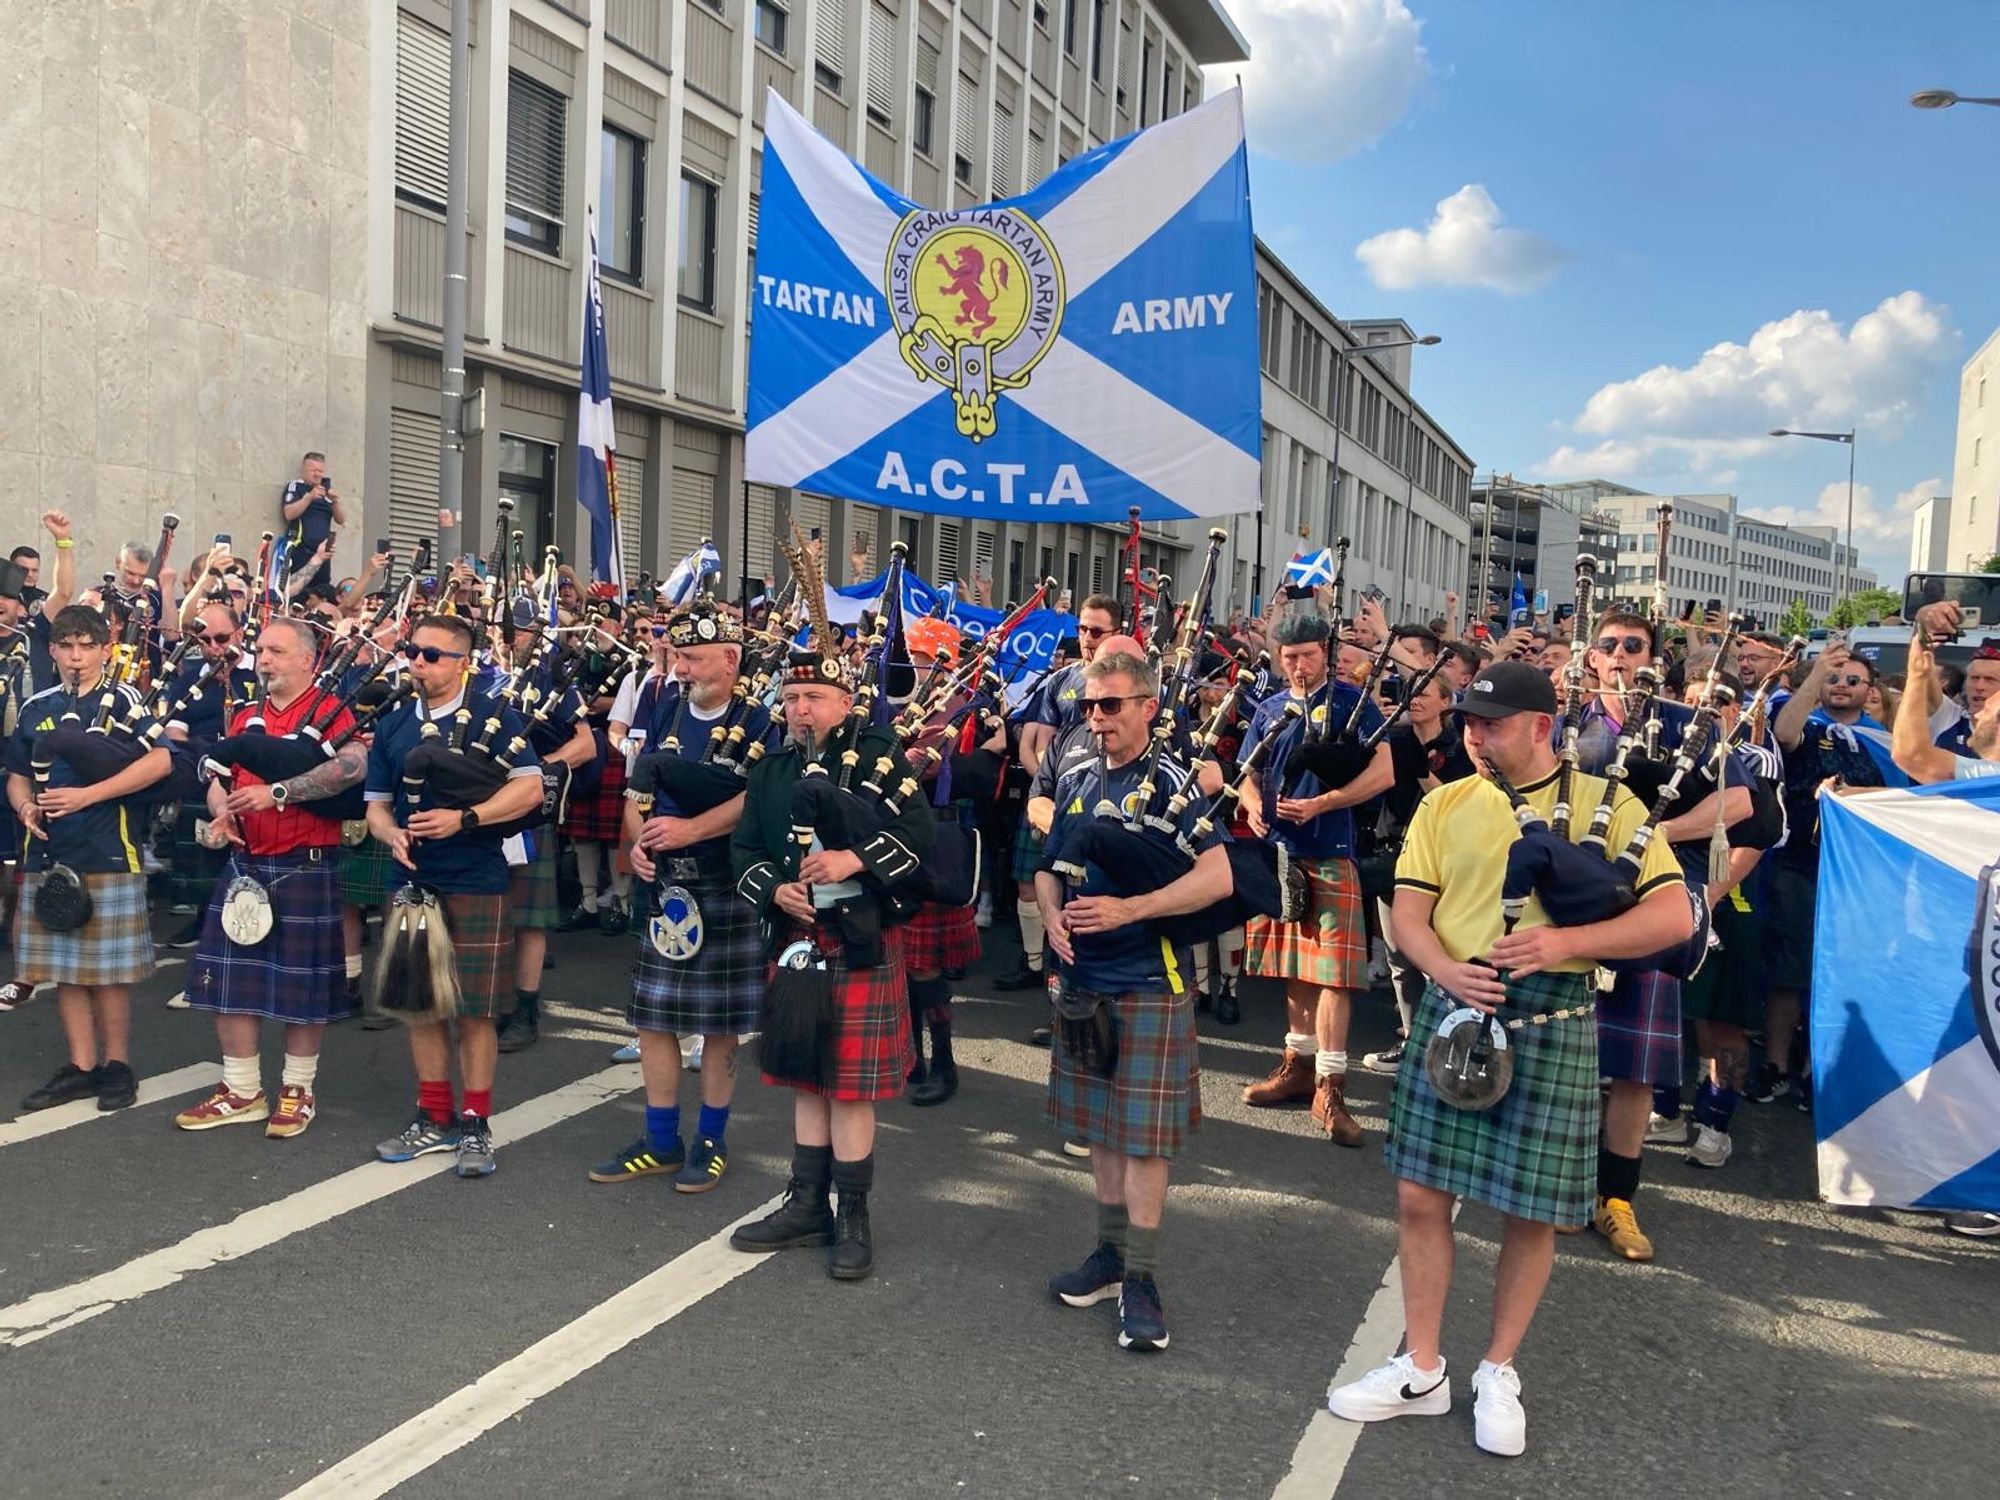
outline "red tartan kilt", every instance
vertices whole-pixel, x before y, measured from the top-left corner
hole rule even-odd
[[[820,923],[814,936],[835,973],[833,1082],[830,1087],[816,1088],[763,1075],[765,1085],[793,1088],[843,1102],[870,1102],[902,1096],[911,1059],[909,1021],[900,928],[883,932],[884,962],[873,970],[847,970],[837,929]],[[799,931],[792,926],[782,942],[789,942]]]
[[[600,780],[592,792],[572,796],[567,815],[561,826],[562,833],[575,840],[617,843],[621,840],[626,777],[623,757],[614,753],[604,757]]]
[[[909,974],[937,975],[949,970],[969,968],[980,960],[982,952],[974,911],[971,907],[947,907],[927,902],[901,930],[905,968]]]

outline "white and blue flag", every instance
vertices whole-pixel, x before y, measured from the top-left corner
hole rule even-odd
[[[661,601],[671,606],[681,606],[694,598],[707,578],[721,574],[722,561],[718,550],[711,539],[704,538],[696,548],[680,560],[660,586],[659,594]]]
[[[2000,888],[2000,778],[1820,799],[1821,835],[1811,1026],[1820,1194],[1831,1203],[1957,1210],[2000,1210]]]
[[[773,93],[768,102],[747,405],[746,478],[758,482],[913,510],[1005,520],[1125,523],[1131,506],[1154,519],[1246,513],[1259,507],[1260,395],[1253,248],[1240,92],[1230,91],[1172,120],[1081,155],[1020,197],[958,210],[923,208],[868,174]]]
[[[621,597],[626,590],[619,536],[614,423],[594,216],[589,225],[584,304],[578,439],[578,502],[590,521],[591,571],[595,577],[611,583]]]
[[[1334,548],[1326,547],[1314,553],[1295,556],[1286,566],[1287,581],[1301,588],[1312,588],[1333,585],[1337,575],[1337,565]]]

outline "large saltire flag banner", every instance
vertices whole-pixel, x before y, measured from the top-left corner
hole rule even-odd
[[[591,569],[596,578],[612,584],[621,597],[626,590],[619,533],[614,420],[594,218],[588,230],[588,258],[585,284],[578,436],[578,502],[590,521]]]
[[[924,209],[865,172],[772,93],[767,114],[747,404],[747,479],[907,509],[1000,520],[1125,522],[1132,506],[1154,519],[1231,514],[1257,509],[1261,426],[1254,258],[1240,92],[1230,91],[1177,118],[1078,157],[1020,197],[961,210]]]
[[[1821,799],[1822,844],[1815,939],[1811,1032],[1820,1191],[1830,1203],[1960,1210],[2000,1210],[2000,900],[2000,778]]]

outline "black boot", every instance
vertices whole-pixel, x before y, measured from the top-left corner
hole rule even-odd
[[[932,1055],[928,1078],[914,1089],[910,1101],[919,1107],[939,1105],[951,1099],[958,1091],[958,1076],[951,1048],[949,1023],[933,1023],[931,1027]]]
[[[923,981],[907,980],[907,1006],[909,1011],[912,1064],[906,1075],[906,1086],[914,1087],[924,1083],[928,1072],[925,1059],[923,1040],[923,1021],[924,1001],[921,986]]]
[[[838,1186],[838,1214],[833,1250],[829,1258],[828,1271],[833,1280],[859,1280],[871,1275],[873,1267],[872,1243],[867,1199],[872,1185],[873,1153],[859,1162],[835,1162],[832,1170]]]
[[[1215,1001],[1214,1013],[1217,1024],[1229,1026],[1237,1025],[1241,1019],[1241,1008],[1237,993],[1237,980],[1231,976],[1220,981]]]
[[[499,1024],[497,1040],[498,1050],[503,1053],[517,1052],[535,1044],[538,1039],[538,1017],[539,995],[517,991],[517,1007]]]
[[[779,1208],[765,1218],[737,1229],[731,1236],[731,1247],[748,1252],[764,1252],[833,1244],[835,1232],[834,1218],[829,1200],[829,1183],[832,1165],[831,1147],[797,1147],[786,1195]]]

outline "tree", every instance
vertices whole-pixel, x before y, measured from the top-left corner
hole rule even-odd
[[[1803,598],[1795,597],[1787,608],[1779,624],[1779,632],[1788,639],[1807,635],[1813,624],[1811,615]]]
[[[1840,629],[1863,625],[1872,620],[1879,621],[1898,612],[1902,604],[1902,598],[1896,591],[1879,587],[1855,592],[1839,602],[1825,620],[1829,628]]]
[[[1991,555],[1979,565],[1976,571],[1986,574],[2000,574],[2000,552]]]

